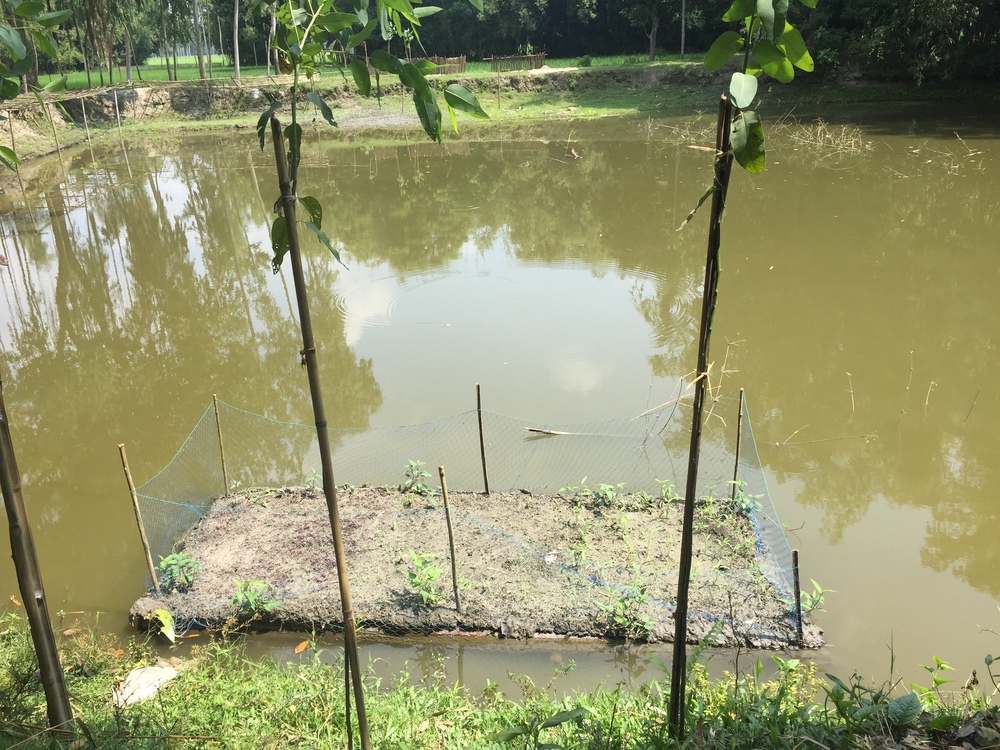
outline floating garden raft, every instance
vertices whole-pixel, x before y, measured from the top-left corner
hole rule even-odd
[[[467,633],[519,638],[549,636],[613,638],[652,642],[672,640],[682,504],[675,498],[626,493],[621,489],[602,484],[598,489],[566,488],[558,494],[505,493],[449,493],[455,544],[455,560],[460,608],[455,603],[445,511],[438,496],[423,491],[345,487],[338,491],[355,616],[361,628],[393,635],[412,633]],[[254,489],[219,497],[175,547],[176,554],[161,565],[162,596],[144,596],[133,605],[132,616],[142,622],[158,609],[170,610],[178,627],[221,625],[234,619],[262,627],[338,629],[343,621],[329,521],[321,490],[290,486],[280,489]],[[759,566],[763,542],[754,519],[755,505],[738,494],[735,499],[706,497],[697,507],[689,641],[699,641],[712,631],[717,644],[786,648],[798,639],[790,604]],[[807,625],[804,646],[821,646],[821,631]]]

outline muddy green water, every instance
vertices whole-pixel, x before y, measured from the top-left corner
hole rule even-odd
[[[860,127],[861,152],[839,151],[795,129],[773,134],[770,169],[758,179],[736,174],[726,218],[721,289],[715,330],[713,386],[745,389],[772,495],[809,579],[835,591],[815,619],[826,629],[829,647],[815,657],[829,671],[887,678],[891,643],[902,675],[919,680],[921,664],[938,655],[955,665],[959,681],[1000,645],[1000,601],[1000,514],[994,493],[1000,481],[1000,388],[997,384],[1000,268],[1000,138],[984,114],[898,108],[842,118]],[[693,370],[707,216],[675,232],[710,180],[711,161],[701,121],[611,122],[554,127],[520,138],[470,144],[343,147],[310,130],[300,193],[314,193],[328,209],[324,227],[343,253],[347,270],[312,245],[307,265],[329,413],[334,426],[414,424],[471,409],[479,381],[487,409],[540,421],[571,422],[635,414],[669,399],[679,378]],[[215,393],[226,402],[282,420],[309,422],[311,414],[290,300],[290,276],[270,274],[267,231],[276,190],[272,167],[248,130],[151,145],[107,146],[76,152],[39,192],[0,197],[0,237],[8,265],[0,270],[0,356],[18,457],[52,610],[82,611],[108,629],[127,631],[123,615],[140,591],[145,570],[115,445],[125,441],[137,482],[166,465]],[[566,657],[588,665],[579,682],[615,681],[626,668],[613,651],[566,654],[555,647],[479,649],[461,643],[442,646],[448,668],[474,684],[512,669],[544,675]],[[377,645],[372,654],[434,670],[435,651]],[[0,560],[0,594],[16,594],[12,564]]]

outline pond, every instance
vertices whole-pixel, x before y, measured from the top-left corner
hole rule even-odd
[[[825,671],[888,678],[891,648],[898,672],[917,681],[935,654],[955,665],[959,682],[1000,646],[999,516],[989,491],[1000,479],[997,304],[1000,142],[985,113],[902,108],[846,114],[838,124],[774,127],[768,172],[756,178],[736,174],[726,215],[712,387],[745,388],[762,464],[791,545],[801,550],[804,581],[832,590],[815,619],[826,631],[829,646],[815,657]],[[307,268],[330,423],[339,428],[423,423],[475,408],[475,383],[482,384],[484,408],[534,421],[562,423],[631,416],[672,399],[679,379],[693,371],[705,247],[705,214],[676,231],[710,180],[709,126],[704,117],[684,120],[622,120],[564,124],[473,142],[346,145],[310,129],[301,184],[327,207],[324,228],[343,253],[344,267],[316,245],[309,248]],[[141,591],[144,567],[116,446],[124,441],[138,483],[168,463],[213,397],[284,422],[312,421],[287,270],[272,276],[267,232],[277,188],[269,158],[247,130],[128,145],[95,145],[45,165],[53,177],[36,191],[0,196],[2,358],[6,399],[52,612],[85,612],[104,628],[129,632],[123,615]],[[613,682],[618,676],[617,656],[590,659]],[[4,594],[17,593],[12,564],[0,560]],[[554,648],[524,650],[545,665],[565,658]],[[520,666],[504,646],[502,663],[480,656],[485,669]]]

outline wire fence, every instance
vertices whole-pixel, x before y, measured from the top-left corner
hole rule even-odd
[[[641,416],[571,424],[538,423],[477,409],[424,424],[397,427],[331,430],[332,459],[342,496],[342,514],[349,557],[362,556],[350,572],[358,618],[388,633],[451,629],[519,635],[554,632],[639,635],[652,640],[670,638],[676,563],[663,549],[671,530],[667,513],[650,512],[658,499],[676,507],[679,488],[685,487],[690,433],[690,405],[678,400]],[[277,421],[214,400],[171,462],[136,490],[153,557],[158,560],[182,549],[202,551],[226,535],[241,534],[235,562],[222,573],[223,582],[265,581],[272,598],[282,604],[274,615],[287,622],[335,624],[339,598],[319,477],[320,461],[314,427]],[[780,647],[796,641],[791,553],[769,495],[742,393],[715,398],[704,428],[698,486],[701,546],[697,548],[692,640],[719,622],[727,639]],[[443,507],[428,485],[436,484],[423,467],[446,466],[458,554],[464,606],[444,607],[437,602],[452,591],[450,577],[439,568],[431,607],[415,598],[421,591],[414,575],[450,559]],[[199,593],[199,583],[167,597],[178,618],[209,622],[237,600],[230,592]],[[748,559],[719,557],[718,546],[748,550]],[[403,487],[403,493],[378,490]]]

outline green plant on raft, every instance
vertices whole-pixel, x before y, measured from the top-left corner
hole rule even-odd
[[[269,597],[272,586],[265,582],[258,580],[248,580],[232,579],[238,588],[228,603],[234,608],[237,614],[243,616],[255,616],[270,612],[279,605],[280,601],[274,600]]]
[[[654,624],[651,618],[641,611],[650,598],[646,583],[638,583],[611,593],[609,603],[597,602],[597,606],[604,614],[608,622],[608,634],[613,637],[620,637],[628,641],[633,641],[645,636],[653,630]]]
[[[405,571],[412,592],[416,594],[425,606],[436,606],[442,599],[441,593],[437,586],[437,580],[442,574],[443,570],[432,563],[437,557],[429,553],[418,553],[411,549],[408,552],[412,562],[413,568]]]
[[[185,551],[171,554],[166,557],[160,557],[160,562],[157,567],[158,573],[158,580],[161,590],[167,592],[185,593],[193,584],[195,578],[200,572],[200,563],[192,557]]]
[[[434,490],[423,481],[431,477],[430,473],[422,469],[426,462],[415,460],[409,460],[404,470],[404,480],[398,487],[399,491],[403,493],[413,493],[422,497],[431,498],[434,494]],[[429,501],[432,507],[436,507],[436,502]]]

